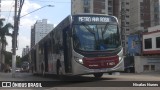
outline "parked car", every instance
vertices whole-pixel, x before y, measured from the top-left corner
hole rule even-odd
[[[21,72],[21,68],[16,68],[16,72]]]

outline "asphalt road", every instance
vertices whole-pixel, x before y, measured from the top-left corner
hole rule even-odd
[[[48,81],[44,83],[49,84],[47,82],[51,82],[51,87],[41,88],[19,88],[18,89],[22,90],[22,89],[33,90],[31,89],[46,90],[136,90],[159,90],[160,88],[160,87],[133,87],[132,86],[133,83],[144,83],[143,80],[146,83],[152,81],[159,81],[160,83],[160,73],[145,73],[141,74],[125,73],[121,73],[123,74],[116,76],[118,75],[109,75],[105,74],[102,78],[94,78],[93,75],[75,76],[66,76],[64,80],[65,81],[61,81],[56,75],[48,75],[44,76],[38,75],[33,75],[30,73],[16,73],[16,77],[14,78],[12,78],[12,74],[10,73],[0,73],[0,81]],[[16,88],[12,88],[12,90],[18,90]],[[56,83],[60,83],[58,84],[52,84],[52,82]],[[0,90],[3,89],[5,88],[0,88]],[[159,83],[157,84],[160,86]],[[6,88],[5,90],[7,90]],[[138,82],[139,81],[141,82]]]

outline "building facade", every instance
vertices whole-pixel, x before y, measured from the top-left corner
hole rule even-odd
[[[44,37],[52,30],[53,30],[53,26],[54,28],[53,24],[49,24],[47,23],[47,19],[42,19],[44,20],[40,20],[36,21],[36,22],[31,28],[31,48],[37,43]]]
[[[30,50],[29,46],[26,46],[26,48],[23,48],[22,53],[22,57],[28,54]]]
[[[143,33],[143,37],[142,42],[143,47],[142,51],[143,55],[158,55],[159,57],[160,53],[160,25],[159,25],[157,26],[156,26],[148,28],[148,32],[147,33]]]
[[[71,14],[87,13],[93,13],[102,14],[113,15],[117,17],[118,19],[120,16],[120,0],[71,0],[72,4],[71,5]]]
[[[160,25],[156,26],[148,28],[148,32],[144,33],[143,32],[142,38],[143,36],[142,41],[142,52],[143,56],[135,56],[135,69],[136,73],[147,72],[159,72],[160,70]]]
[[[123,45],[125,53],[126,55],[128,51],[127,47],[128,49],[128,36],[131,34],[143,32],[147,32],[148,27],[150,27],[155,26],[160,24],[160,19],[159,21],[160,15],[159,7],[160,1],[160,0],[121,0],[121,4],[122,10],[121,12],[122,16],[121,24],[123,37],[122,36],[123,41]]]

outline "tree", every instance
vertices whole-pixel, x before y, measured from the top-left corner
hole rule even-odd
[[[13,29],[13,25],[10,23],[6,23],[8,24],[4,25],[3,22],[5,19],[0,19],[0,42],[1,46],[0,53],[0,63],[4,63],[3,64],[5,63],[4,59],[5,60],[4,52],[6,51],[6,47],[7,43],[6,38],[6,34],[8,36],[12,36],[11,32],[10,34],[9,31],[11,29]]]
[[[7,51],[6,50],[4,54],[5,56],[5,63],[10,65],[11,67],[12,63],[12,53]]]

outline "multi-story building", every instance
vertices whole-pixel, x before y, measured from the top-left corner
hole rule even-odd
[[[151,13],[150,11],[151,15],[151,26],[155,26],[160,24],[160,5],[159,7],[160,3],[160,0],[152,0],[150,1],[151,5],[150,3],[151,7],[150,6]]]
[[[33,26],[31,26],[31,42],[30,47],[32,48],[35,44],[35,27]]]
[[[71,5],[71,12],[72,14],[87,13],[95,13],[102,14],[113,15],[119,18],[120,16],[120,0],[71,0],[72,4]]]
[[[159,8],[160,0],[122,0],[122,7],[125,9],[122,9],[122,24],[123,42],[123,43],[125,54],[126,55],[134,56],[134,63],[135,71],[136,73],[147,72],[151,72],[160,71],[160,66],[159,64],[160,60],[159,53],[160,55],[160,50],[159,45],[160,47],[159,40],[160,42],[159,36],[160,38],[159,32],[160,34],[159,28],[160,26],[155,26],[160,24],[160,13]],[[126,59],[126,61],[129,61],[131,59]],[[147,27],[153,27],[151,28],[147,29],[149,28]],[[129,6],[127,9],[127,5]],[[128,26],[127,24],[128,21]]]
[[[130,13],[130,0],[121,0],[121,23],[122,37],[122,43],[124,48],[124,52],[127,52],[128,42],[128,37],[130,33],[131,29],[130,31],[130,16],[131,18]]]
[[[49,24],[47,23],[47,19],[42,19],[44,20],[39,20],[34,24],[35,25],[31,27],[31,48],[37,43],[44,37],[52,30],[53,30],[53,24]]]
[[[128,35],[129,35],[136,32],[146,32],[148,27],[156,26],[156,25],[160,24],[160,19],[159,21],[160,16],[159,7],[160,0],[121,0],[122,14],[121,12],[122,18],[121,24],[123,36],[122,38],[123,40],[123,45],[125,48],[124,47],[125,54],[127,54],[128,42],[127,43],[128,39]]]
[[[142,36],[142,52],[143,56],[135,56],[135,61],[134,59],[135,65],[135,69],[136,73],[147,72],[154,72],[158,71],[159,73],[160,69],[160,63],[159,65],[160,61],[160,25],[156,25],[158,26],[150,27],[148,28],[148,32],[143,33]]]
[[[22,57],[28,54],[30,49],[29,46],[26,46],[26,48],[23,48],[22,55]]]

